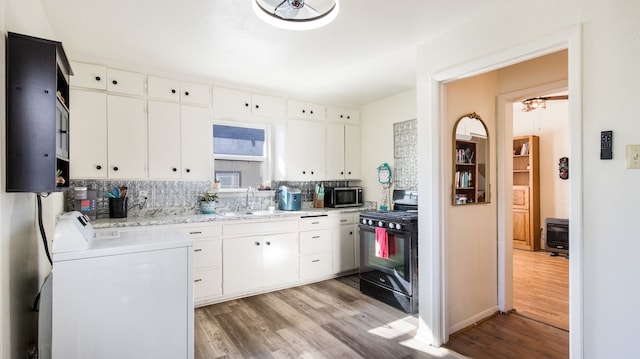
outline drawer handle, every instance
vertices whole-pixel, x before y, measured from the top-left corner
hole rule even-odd
[[[202,234],[202,232],[200,231],[192,231],[194,232],[189,232],[190,235],[198,234]]]
[[[313,236],[312,239],[316,239],[320,238],[320,236]]]
[[[200,252],[203,250],[201,249],[194,249],[194,252]]]
[[[313,222],[310,224],[320,224],[320,222],[316,221],[317,222]]]
[[[346,222],[349,220],[345,219],[341,219],[340,222]]]
[[[316,260],[312,260],[313,263],[319,262],[321,260],[317,259]]]
[[[200,282],[203,280],[201,279],[196,279],[195,278],[194,283]]]

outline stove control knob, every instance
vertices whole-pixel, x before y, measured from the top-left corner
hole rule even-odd
[[[381,221],[379,221],[378,224],[379,227],[383,227],[384,223]]]
[[[362,224],[366,224],[367,222],[367,220],[363,218],[362,221],[361,219]]]
[[[394,229],[395,228],[395,224],[391,222],[388,224],[388,226],[390,229]]]
[[[373,223],[373,222],[370,218],[367,222],[368,225],[372,225]]]
[[[402,229],[402,224],[398,223],[396,223],[395,226],[395,228],[399,230]]]

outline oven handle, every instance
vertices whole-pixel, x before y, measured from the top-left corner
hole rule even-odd
[[[387,228],[387,233],[401,235],[406,235],[410,234],[410,231],[406,231],[391,229]],[[359,227],[362,231],[362,229],[372,231],[370,232],[375,232],[375,228],[379,228],[376,226],[361,224],[359,224]]]

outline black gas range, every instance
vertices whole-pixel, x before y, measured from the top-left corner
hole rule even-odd
[[[359,225],[360,231],[360,291],[408,313],[414,314],[418,312],[418,265],[417,256],[418,228],[417,193],[414,193],[415,203],[402,203],[403,206],[408,205],[409,210],[379,211],[361,212]],[[396,194],[394,190],[394,199]]]

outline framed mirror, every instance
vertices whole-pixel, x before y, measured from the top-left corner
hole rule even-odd
[[[480,116],[474,112],[460,117],[454,125],[453,142],[453,190],[452,201],[453,205],[461,205],[481,203],[489,203],[490,199],[489,186],[489,138],[487,129]]]

